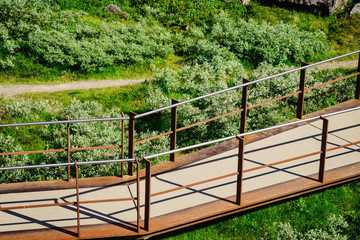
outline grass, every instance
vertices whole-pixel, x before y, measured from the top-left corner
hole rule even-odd
[[[24,56],[18,56],[17,61],[14,68],[6,70],[3,70],[0,76],[0,84],[5,84],[9,85],[18,84],[57,84],[69,82],[110,79],[131,79],[148,78],[152,76],[152,71],[149,65],[112,66],[104,68],[96,72],[82,73],[84,72],[75,72],[58,69],[55,67],[51,68],[35,62],[34,60],[25,58]]]
[[[360,182],[354,183],[331,189],[282,203],[270,206],[259,210],[229,218],[225,220],[221,219],[208,225],[204,225],[197,229],[193,228],[178,232],[172,236],[162,236],[157,239],[239,239],[276,239],[274,235],[274,222],[290,223],[293,227],[302,232],[312,229],[326,228],[327,222],[327,217],[331,214],[340,214],[345,218],[349,225],[345,232],[349,239],[359,239],[360,235],[360,212],[356,210],[360,208]]]
[[[128,113],[129,111],[142,112],[146,110],[145,101],[149,84],[148,82],[144,82],[144,83],[133,85],[121,87],[116,87],[96,89],[78,90],[73,90],[53,92],[27,93],[19,95],[15,98],[20,98],[38,100],[42,99],[45,100],[55,100],[61,103],[68,107],[73,99],[77,99],[81,101],[96,101],[102,104],[105,109],[118,108],[125,113]]]
[[[33,59],[29,59],[21,55],[17,55],[17,61],[14,68],[5,70],[2,70],[2,74],[0,74],[0,84],[8,85],[21,84],[57,84],[78,81],[104,80],[109,79],[132,79],[151,78],[154,69],[167,67],[175,70],[179,70],[183,61],[183,57],[174,55],[164,59],[159,58],[155,59],[153,63],[146,65],[131,65],[127,66],[123,65],[117,66],[110,66],[102,69],[96,72],[90,72],[86,73],[82,72],[77,72],[62,70],[55,67],[51,68],[38,63]]]

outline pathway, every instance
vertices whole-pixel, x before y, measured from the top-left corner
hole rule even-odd
[[[85,81],[81,81],[66,83],[51,85],[39,84],[41,85],[0,85],[0,96],[5,97],[10,97],[19,94],[33,92],[49,92],[62,91],[76,89],[86,89],[101,88],[114,87],[127,86],[143,82],[147,79],[119,79],[117,80],[105,80]]]
[[[119,79],[117,80],[104,80],[86,81],[82,81],[51,85],[39,84],[41,85],[0,85],[0,96],[5,97],[9,97],[24,93],[33,92],[49,92],[62,91],[76,89],[85,89],[100,88],[113,87],[126,86],[136,84],[144,81],[147,79]],[[318,69],[325,69],[348,68],[356,68],[358,64],[358,60],[350,60],[346,61],[336,61],[330,62],[317,66]]]

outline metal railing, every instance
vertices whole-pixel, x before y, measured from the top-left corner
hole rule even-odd
[[[33,126],[44,125],[67,124],[67,148],[57,149],[36,150],[32,151],[10,152],[6,152],[0,153],[0,156],[18,155],[29,154],[47,153],[54,152],[67,152],[67,162],[70,163],[71,161],[71,157],[70,152],[77,151],[91,150],[106,149],[110,149],[121,148],[121,159],[125,159],[124,152],[124,140],[125,126],[124,121],[129,119],[129,117],[125,117],[123,112],[122,114],[124,117],[110,118],[86,119],[72,120],[67,116],[68,120],[54,121],[41,122],[21,123],[4,124],[0,124],[0,128],[10,127]],[[74,148],[69,147],[71,146],[70,138],[70,124],[79,123],[95,122],[116,121],[120,121],[122,122],[121,126],[122,130],[122,134],[121,145],[88,147]],[[124,162],[121,162],[121,178],[124,174]],[[68,165],[67,174],[69,182],[71,177],[70,174],[70,165]]]
[[[77,209],[77,235],[80,239],[81,236],[80,231],[80,205],[83,204],[99,203],[104,202],[130,201],[136,201],[136,209],[137,215],[136,217],[137,221],[137,225],[136,231],[139,232],[140,230],[140,185],[139,183],[140,179],[138,170],[137,175],[136,182],[137,190],[136,197],[126,198],[106,199],[96,200],[92,200],[80,201],[79,182],[79,177],[78,170],[79,166],[85,165],[100,164],[118,163],[131,162],[136,162],[138,168],[139,167],[139,163],[137,159],[116,159],[114,160],[106,160],[92,161],[80,162],[60,163],[52,164],[32,165],[22,166],[4,167],[0,168],[0,171],[19,170],[25,169],[44,168],[50,168],[66,166],[69,167],[74,166],[76,174],[76,201],[72,202],[45,204],[28,205],[8,207],[0,207],[0,211],[14,210],[18,209],[33,208],[49,207],[56,206],[63,206],[76,205]]]
[[[325,171],[326,153],[332,151],[358,144],[360,143],[360,141],[349,143],[331,148],[327,148],[328,130],[328,126],[329,122],[328,117],[353,111],[360,110],[360,106],[340,111],[300,120],[274,126],[262,129],[231,136],[210,141],[181,148],[146,156],[142,158],[146,163],[145,190],[145,215],[144,224],[145,230],[150,231],[150,214],[151,198],[156,196],[202,184],[225,178],[232,176],[237,176],[236,186],[236,197],[235,204],[241,205],[243,178],[243,174],[249,172],[300,159],[320,154],[320,161],[318,175],[318,181],[322,183],[324,182]],[[238,157],[238,168],[236,172],[189,184],[181,186],[155,193],[151,193],[151,164],[150,159],[179,152],[206,146],[230,140],[235,138],[239,140]],[[251,135],[272,130],[310,122],[319,119],[323,121],[321,139],[321,147],[318,151],[279,161],[244,170],[243,168],[244,164],[245,142],[244,136]]]
[[[324,178],[324,170],[326,156],[326,152],[356,144],[360,142],[351,143],[337,147],[326,149],[327,136],[328,132],[328,121],[326,117],[337,114],[360,109],[357,108],[324,115],[303,120],[304,98],[306,92],[316,88],[352,77],[357,77],[355,96],[356,99],[360,99],[360,50],[316,63],[310,64],[302,63],[301,67],[253,81],[249,81],[245,78],[243,84],[201,96],[181,102],[173,99],[171,105],[141,114],[137,114],[133,112],[129,112],[129,117],[106,118],[74,120],[67,120],[43,122],[0,124],[0,128],[5,127],[13,127],[56,124],[67,124],[67,148],[29,151],[0,153],[0,156],[24,154],[31,154],[49,152],[68,152],[67,163],[50,164],[27,166],[20,166],[0,168],[0,171],[35,168],[68,166],[68,180],[70,180],[70,167],[74,165],[76,172],[76,186],[77,202],[51,204],[51,206],[72,205],[77,205],[78,213],[77,217],[78,221],[78,234],[80,237],[80,221],[79,208],[80,204],[111,201],[137,200],[137,231],[139,231],[139,210],[140,206],[139,187],[139,163],[134,156],[134,147],[139,144],[164,136],[171,135],[170,140],[170,150],[165,152],[155,154],[143,157],[146,165],[145,174],[145,229],[150,230],[150,211],[151,197],[160,195],[169,192],[213,181],[230,176],[237,176],[236,204],[241,205],[242,185],[242,179],[243,173],[310,156],[320,154],[319,182],[322,182]],[[151,164],[150,159],[166,155],[170,156],[171,161],[175,161],[175,154],[182,151],[198,148],[236,138],[239,140],[239,148],[238,171],[222,176],[160,192],[151,194]],[[305,122],[316,120],[320,118],[323,122],[322,133],[322,143],[319,151],[246,170],[243,169],[244,153],[244,138],[245,136]],[[78,166],[88,164],[99,164],[114,163],[117,162],[121,163],[121,176],[124,176],[124,163],[128,162],[128,175],[134,175],[134,161],[137,165],[137,197],[125,199],[114,199],[87,201],[80,201],[79,197],[79,187]],[[238,89],[242,89],[241,109],[237,110],[196,123],[178,128],[177,125],[177,107],[216,95]],[[122,134],[121,145],[111,146],[102,146],[75,148],[71,148],[70,135],[70,124],[89,122],[103,122],[106,121],[122,121]],[[298,95],[297,112],[297,116],[300,120],[293,122],[274,126],[250,132],[246,132],[246,120],[247,110],[288,97]],[[240,134],[197,144],[181,148],[176,149],[176,134],[181,131],[225,117],[241,112]],[[300,70],[299,90],[295,92],[254,105],[248,107],[248,86],[277,77],[292,73]],[[357,72],[331,81],[307,88],[305,87],[306,75],[306,69],[312,67],[355,54],[359,54],[359,60]],[[171,110],[171,130],[167,132],[146,139],[140,140],[135,142],[135,120],[147,116],[165,111],[166,110]],[[108,160],[81,162],[71,162],[70,152],[75,151],[102,149],[109,149],[112,148],[121,148],[121,159],[115,160]],[[128,136],[129,140],[128,159],[124,158],[124,145],[125,125],[124,121],[129,121],[128,126]],[[50,205],[42,205],[24,206],[27,207],[44,207]],[[8,208],[0,208],[0,210],[8,210],[18,208],[16,207]]]
[[[176,141],[176,136],[178,132],[228,116],[238,113],[241,113],[240,124],[240,133],[244,133],[246,130],[246,122],[247,110],[257,107],[279,100],[293,96],[298,95],[297,111],[296,115],[298,119],[302,119],[303,117],[305,92],[352,77],[357,77],[355,95],[355,99],[360,99],[360,50],[356,51],[326,60],[311,64],[303,63],[302,62],[301,67],[252,81],[250,81],[244,78],[244,83],[236,86],[187,100],[182,102],[172,99],[172,104],[164,107],[140,114],[132,112],[129,113],[130,117],[129,122],[129,157],[134,157],[134,149],[135,145],[139,144],[165,136],[170,135],[170,150],[176,149],[177,142]],[[214,96],[223,93],[242,88],[242,93],[241,108],[231,112],[189,125],[177,128],[178,123],[177,120],[177,107],[196,101]],[[298,71],[300,71],[299,87],[298,91],[250,106],[248,106],[248,86]],[[359,54],[358,67],[357,72],[343,77],[332,80],[331,81],[307,88],[305,87],[306,77],[306,69],[313,67],[339,59],[350,56],[355,54]],[[162,112],[162,111],[171,110],[171,127],[170,131],[145,139],[135,142],[134,138],[135,120],[143,117]],[[170,153],[170,160],[175,162],[175,152]],[[129,167],[129,175],[133,175],[133,167]]]
[[[22,123],[4,124],[0,124],[0,128],[5,127],[11,127],[28,126],[52,124],[67,124],[67,148],[59,149],[30,151],[16,152],[0,153],[0,156],[8,155],[29,154],[52,152],[68,152],[68,162],[70,162],[70,151],[76,151],[117,148],[121,148],[121,159],[125,158],[124,149],[124,136],[125,132],[124,125],[124,120],[129,121],[128,128],[128,158],[134,158],[134,149],[136,145],[165,136],[170,135],[170,150],[176,149],[177,143],[176,136],[178,132],[232,115],[241,113],[240,124],[240,133],[246,132],[246,121],[247,111],[253,108],[279,100],[293,96],[298,94],[297,113],[297,118],[302,119],[303,115],[305,92],[352,77],[357,77],[355,99],[360,99],[360,49],[353,52],[315,63],[310,64],[302,63],[301,67],[252,81],[244,79],[244,83],[236,86],[187,100],[182,102],[172,99],[172,104],[164,107],[140,114],[130,111],[128,117],[106,118],[93,119],[69,120],[42,122]],[[177,107],[203,99],[237,89],[242,89],[242,93],[241,108],[234,111],[199,122],[178,128],[178,124]],[[70,147],[70,124],[88,122],[118,121],[122,121],[122,134],[121,145],[74,148]],[[248,86],[298,71],[300,71],[299,87],[298,91],[250,106],[248,106]],[[305,87],[306,75],[306,69],[349,56],[359,53],[359,60],[357,72],[331,81],[307,88]],[[171,127],[170,131],[145,139],[135,141],[135,120],[154,114],[159,113],[166,110],[171,110]],[[128,166],[128,175],[134,175],[134,165],[131,161]],[[170,161],[175,161],[175,153],[170,154]],[[121,177],[124,177],[124,166],[122,162]],[[68,167],[68,181],[70,178],[70,171]]]

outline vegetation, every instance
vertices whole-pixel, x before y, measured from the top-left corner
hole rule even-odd
[[[358,210],[360,206],[359,196],[360,186],[360,182],[355,183],[328,190],[272,206],[242,215],[220,220],[206,226],[197,227],[197,229],[189,229],[179,232],[174,236],[163,236],[160,238],[169,239],[263,239],[279,239],[286,240],[291,239],[295,240],[306,239],[358,239],[360,235],[360,214]]]
[[[173,0],[106,0],[100,1],[96,0],[0,0],[0,84],[32,83],[55,83],[94,79],[125,78],[150,78],[146,83],[129,87],[94,90],[73,90],[48,94],[26,94],[14,99],[0,99],[0,123],[59,120],[66,119],[68,114],[71,119],[121,116],[122,112],[134,111],[139,113],[170,104],[170,99],[184,100],[236,85],[241,83],[243,77],[254,80],[299,66],[300,61],[315,61],[352,51],[360,48],[360,16],[349,16],[347,9],[327,17],[318,12],[300,12],[290,9],[261,5],[257,0],[245,7],[234,1],[211,0],[207,1]],[[255,212],[174,238],[214,238],[279,239],[344,238],[356,239],[360,234],[358,204],[359,183],[357,183],[271,207]],[[47,149],[66,148],[66,125],[30,126],[0,129],[0,152]],[[239,109],[241,90],[236,90],[178,107],[179,127],[187,125]],[[71,125],[71,145],[75,147],[118,145],[121,138],[121,121],[102,123],[80,123]],[[238,115],[233,115],[178,133],[178,147],[239,133]],[[249,110],[248,130],[260,129],[295,117],[296,96]],[[356,81],[352,78],[306,93],[305,114],[352,98]],[[298,90],[299,73],[294,73],[249,87],[249,104],[253,105]],[[66,178],[66,168],[8,171],[0,175],[1,183]],[[169,111],[136,122],[136,140],[144,139],[170,130]],[[65,162],[67,157],[63,152],[0,157],[0,166],[9,166]],[[72,152],[71,161],[93,160],[117,158],[121,154],[119,149]],[[348,74],[351,70],[333,71],[315,70],[307,71],[307,85],[312,86]],[[169,136],[136,146],[135,155],[140,156],[169,149]],[[100,165],[81,168],[80,176],[119,175],[117,165]],[[102,10],[110,3],[117,4],[129,13],[129,15],[106,13]],[[349,8],[359,1],[350,1]],[[159,158],[158,162],[166,160]]]
[[[123,18],[123,16],[110,13],[104,13],[103,9],[110,1],[28,0],[13,1],[1,0],[0,9],[3,14],[0,17],[0,84],[31,83],[51,83],[67,81],[108,78],[135,77],[150,77],[153,64],[175,56],[181,56],[189,62],[218,61],[210,59],[216,55],[229,60],[235,60],[242,63],[246,70],[251,70],[264,61],[274,64],[284,63],[292,65],[304,61],[310,61],[322,59],[359,48],[359,16],[349,16],[347,10],[328,17],[319,14],[300,12],[289,9],[264,6],[255,1],[245,7],[234,1],[224,2],[220,0],[200,1],[131,1],[123,0],[111,1],[125,9],[132,17]],[[353,1],[349,7],[357,2]]]

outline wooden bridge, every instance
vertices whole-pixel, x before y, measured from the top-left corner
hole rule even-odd
[[[83,239],[121,237],[128,238],[145,238],[237,213],[336,185],[358,180],[360,176],[360,63],[356,73],[316,86],[305,88],[306,69],[323,63],[354,54],[359,54],[360,50],[318,63],[306,64],[299,68],[230,88],[182,102],[173,101],[172,105],[138,115],[132,112],[128,118],[69,120],[53,122],[8,124],[2,124],[0,127],[10,127],[47,124],[72,124],[79,122],[102,121],[129,121],[129,147],[128,158],[95,161],[71,162],[70,152],[79,150],[71,148],[68,140],[68,149],[60,149],[5,153],[0,155],[30,154],[47,151],[59,152],[63,151],[68,152],[68,162],[62,163],[39,165],[2,167],[0,171],[11,171],[15,169],[42,168],[66,166],[75,169],[76,175],[75,179],[63,180],[4,184],[0,184],[0,239]],[[241,113],[240,131],[238,135],[231,136],[176,149],[176,133],[181,130],[177,128],[177,107],[194,101],[239,88],[243,89],[241,109],[197,124],[202,124],[230,114]],[[267,128],[246,133],[246,111],[253,107],[247,104],[247,86],[300,70],[299,91],[267,102],[279,100],[289,96],[298,95],[297,119]],[[171,131],[145,140],[149,141],[167,135],[171,135],[170,150],[135,159],[133,150],[135,145],[142,143],[134,141],[135,119],[163,111],[171,108]],[[309,90],[351,77],[357,77],[355,99],[303,116],[304,96]],[[82,165],[115,163],[129,163],[129,174],[118,177],[78,178],[78,170]],[[169,154],[171,161],[152,165],[151,159]],[[124,147],[124,140],[121,146],[85,147],[80,150],[89,150],[103,148]],[[174,153],[203,148],[190,154],[178,156]],[[133,165],[144,164],[145,168],[135,172]]]

